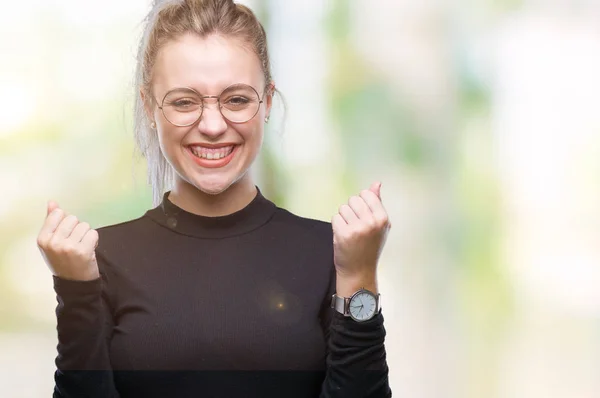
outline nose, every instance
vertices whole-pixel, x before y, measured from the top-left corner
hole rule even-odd
[[[198,128],[201,133],[210,136],[217,136],[224,133],[227,129],[227,124],[219,109],[219,103],[215,100],[212,104],[205,100],[204,106],[200,121],[198,124]]]

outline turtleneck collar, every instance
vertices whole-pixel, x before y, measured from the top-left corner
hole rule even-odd
[[[146,215],[159,224],[178,233],[199,238],[223,238],[243,234],[253,230],[267,223],[276,211],[276,205],[262,195],[260,189],[256,186],[257,194],[253,200],[244,208],[228,215],[213,217],[197,215],[183,210],[168,199],[170,191],[164,193],[162,203],[155,208],[147,211]]]

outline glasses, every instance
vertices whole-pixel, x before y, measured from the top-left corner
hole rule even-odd
[[[202,117],[206,99],[216,99],[220,113],[228,121],[234,123],[244,123],[252,119],[258,113],[260,106],[263,103],[264,95],[262,100],[254,88],[245,84],[234,84],[224,89],[218,96],[210,95],[203,95],[191,88],[177,88],[170,91],[165,95],[159,108],[162,112],[166,120],[172,124],[179,127],[186,127],[194,124]]]

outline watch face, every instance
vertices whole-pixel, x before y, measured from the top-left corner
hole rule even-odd
[[[349,305],[349,311],[352,318],[358,321],[364,321],[372,318],[376,310],[377,304],[376,299],[371,293],[367,292],[359,292],[351,298]]]

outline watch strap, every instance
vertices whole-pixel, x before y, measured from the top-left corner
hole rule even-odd
[[[349,306],[350,298],[341,297],[334,293],[332,297],[331,307],[335,309],[336,311],[345,316],[350,316],[349,310]]]

